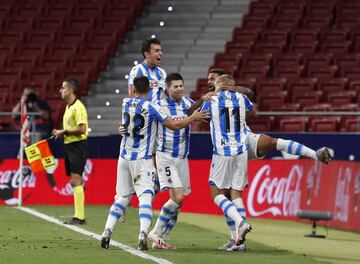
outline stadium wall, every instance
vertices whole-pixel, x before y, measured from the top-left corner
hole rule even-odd
[[[299,209],[308,210],[328,211],[332,213],[333,217],[328,226],[360,232],[360,162],[340,161],[334,160],[327,166],[309,159],[291,160],[273,160],[268,159],[249,162],[249,186],[244,193],[248,215],[254,217],[294,220],[298,221],[295,214]],[[24,195],[24,205],[30,205],[38,204],[55,205],[73,204],[72,193],[69,178],[65,176],[63,159],[59,158],[56,169],[50,174],[41,173],[34,175],[29,168],[25,166]],[[86,203],[96,205],[110,205],[113,201],[115,190],[117,160],[113,157],[109,158],[96,158],[93,154],[87,163],[84,177],[86,181]],[[214,205],[209,194],[208,179],[210,164],[210,158],[190,159],[192,194],[186,198],[183,211],[188,212],[214,214],[221,214],[220,210]],[[0,167],[0,204],[10,204],[16,202],[18,183],[18,160],[9,158],[1,160]],[[200,157],[199,152],[211,150],[211,143],[206,141],[207,135],[195,135],[202,144],[193,144],[192,148],[197,150],[196,157]],[[167,194],[162,193],[155,198],[154,208],[159,209],[168,198]],[[111,142],[112,146],[116,137],[100,138],[98,149],[107,147],[112,148],[104,142]],[[314,144],[323,145],[315,139],[311,140]],[[136,199],[133,199],[132,205],[137,206]],[[210,154],[203,152],[204,156]]]

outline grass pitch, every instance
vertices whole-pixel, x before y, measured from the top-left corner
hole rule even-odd
[[[329,230],[329,238],[322,240],[306,239],[306,245],[303,241],[303,233],[310,231],[310,226],[298,223],[260,220],[250,219],[255,229],[248,236],[247,245],[249,250],[245,252],[223,252],[216,249],[228,239],[223,217],[191,214],[180,214],[179,221],[168,240],[179,248],[175,251],[148,250],[148,254],[176,263],[243,263],[261,264],[272,263],[305,263],[324,263],[318,259],[328,262],[347,263],[360,263],[360,253],[355,253],[360,247],[360,235],[347,232]],[[59,263],[154,263],[114,247],[107,250],[101,248],[98,241],[65,228],[45,221],[10,207],[1,206],[0,211],[0,263],[27,263],[31,264],[48,263],[54,264]],[[119,223],[113,233],[112,239],[136,248],[139,225],[137,209],[129,208],[127,212],[126,223]],[[109,207],[101,206],[86,206],[87,224],[83,228],[101,235]],[[72,216],[73,210],[71,206],[52,207],[48,206],[32,207],[33,209],[65,221]],[[328,257],[323,251],[324,242],[331,244]],[[308,248],[313,242],[315,246],[312,251]],[[332,248],[337,248],[336,252]]]

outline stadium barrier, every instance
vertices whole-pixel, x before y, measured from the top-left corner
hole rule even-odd
[[[360,162],[332,161],[329,166],[309,159],[300,160],[258,160],[249,162],[249,186],[244,192],[244,198],[248,215],[254,217],[300,221],[295,214],[300,210],[330,211],[334,217],[328,222],[328,226],[360,232]],[[72,191],[69,182],[69,178],[65,176],[63,159],[59,159],[56,168],[48,173],[33,174],[28,166],[24,166],[24,187],[23,191],[24,205],[46,204],[51,205],[69,205],[73,203]],[[115,193],[117,159],[89,159],[84,173],[86,196],[86,205],[110,205],[113,201]],[[182,211],[187,212],[214,214],[221,214],[221,211],[213,203],[209,192],[208,179],[210,160],[190,160],[191,182],[192,194],[186,197]],[[0,165],[0,204],[16,204],[17,191],[19,176],[17,159],[4,159]],[[162,193],[155,198],[154,208],[159,209],[168,198],[167,193]],[[137,205],[135,197],[132,202],[133,207]]]

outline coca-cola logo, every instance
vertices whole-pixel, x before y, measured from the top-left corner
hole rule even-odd
[[[19,186],[20,176],[19,170],[3,170],[5,171],[0,171],[0,189],[10,188],[14,189],[18,189]],[[24,166],[23,169],[23,177],[22,184],[23,188],[33,188],[35,187],[36,179],[29,166]]]
[[[251,216],[261,216],[269,213],[275,216],[295,216],[300,206],[301,194],[300,185],[303,174],[303,168],[298,165],[293,165],[288,175],[283,177],[276,177],[271,175],[271,166],[267,164],[259,169],[254,178],[250,186],[248,196],[247,203],[248,211]]]

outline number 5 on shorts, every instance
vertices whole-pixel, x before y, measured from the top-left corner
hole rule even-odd
[[[168,167],[165,167],[166,176],[171,176],[171,174],[170,167],[166,166]]]

